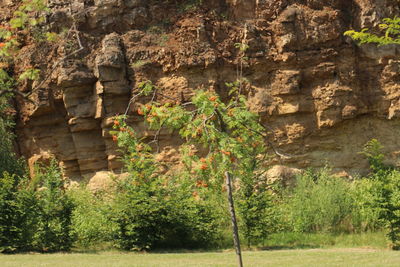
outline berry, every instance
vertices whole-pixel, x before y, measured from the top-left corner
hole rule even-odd
[[[216,101],[217,97],[218,96],[211,96],[210,95],[209,100],[213,102]]]

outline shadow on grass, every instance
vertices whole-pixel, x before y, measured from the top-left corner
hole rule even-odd
[[[75,254],[98,254],[112,252],[124,254],[128,253],[145,254],[178,254],[201,253],[221,253],[226,251],[227,249],[216,248],[204,249],[162,249],[160,248],[156,249],[139,251],[135,250],[130,250],[132,251],[114,248],[104,249],[92,249],[78,248],[74,248],[74,249],[70,251],[64,253]],[[234,248],[232,246],[232,252]],[[230,249],[229,247],[228,250]]]
[[[302,244],[299,244],[295,245],[283,245],[265,246],[260,248],[260,250],[272,251],[273,250],[289,250],[304,249],[308,249],[321,248],[321,246],[315,245]]]

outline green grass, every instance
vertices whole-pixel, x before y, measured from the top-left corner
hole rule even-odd
[[[181,267],[202,266],[236,266],[236,255],[232,252],[211,253],[149,254],[126,253],[116,252],[104,252],[96,254],[80,254],[76,253],[68,254],[40,254],[0,255],[1,267],[21,266],[26,267],[34,266],[79,267],[99,267],[152,266],[156,267],[165,266]],[[245,266],[302,266],[306,267],[315,266],[371,266],[375,267],[380,266],[400,266],[400,252],[396,252],[387,250],[380,250],[348,248],[346,249],[318,249],[296,250],[262,251],[252,251],[244,252],[243,258]]]
[[[400,266],[400,252],[387,250],[388,244],[383,232],[376,233],[349,234],[345,235],[321,234],[283,233],[271,235],[264,245],[264,250],[252,251],[243,252],[245,266],[341,266]],[[109,250],[101,251],[102,247],[97,247],[98,251],[76,250],[72,253],[0,255],[0,266],[5,267],[27,267],[54,266],[59,267],[80,266],[85,267],[150,266],[171,266],[175,267],[198,266],[236,266],[236,257],[233,251],[215,252],[197,252],[179,251],[171,253],[127,253]]]
[[[271,235],[262,245],[265,249],[290,249],[313,248],[345,248],[364,247],[381,249],[385,249],[389,247],[387,239],[384,232],[373,232],[371,233],[349,234],[328,234],[318,233],[314,234],[298,233],[280,233]]]

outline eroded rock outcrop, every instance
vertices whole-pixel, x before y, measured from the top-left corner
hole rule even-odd
[[[80,53],[62,62],[45,85],[34,95],[37,105],[19,102],[20,118],[17,129],[20,148],[24,155],[34,161],[44,155],[55,155],[63,164],[67,176],[79,178],[99,171],[119,169],[118,152],[109,134],[113,115],[128,112],[131,124],[144,135],[151,135],[136,112],[137,104],[147,99],[138,99],[126,110],[134,89],[143,81],[150,80],[164,91],[158,102],[165,102],[172,96],[186,102],[196,89],[212,89],[226,96],[225,82],[235,80],[237,75],[238,53],[234,43],[246,42],[249,46],[246,56],[250,59],[243,65],[243,74],[249,82],[247,90],[252,108],[261,114],[273,144],[287,157],[276,159],[275,163],[298,168],[321,167],[328,161],[333,167],[350,173],[366,169],[366,161],[357,153],[370,138],[377,138],[382,142],[392,163],[397,164],[400,151],[398,133],[400,129],[399,46],[376,47],[371,45],[359,47],[343,36],[343,32],[351,28],[374,27],[384,18],[399,13],[399,5],[394,1],[350,0],[304,0],[300,1],[282,0],[208,0],[197,6],[185,1],[151,1],[129,0],[86,1],[82,0],[68,1],[50,1],[53,12],[48,21],[54,31],[76,22],[84,47]],[[31,45],[19,63],[40,66],[45,74],[65,51]],[[161,138],[161,145],[176,145],[180,140],[166,132]],[[38,63],[34,53],[46,54],[47,66]],[[7,12],[2,8],[0,14],[6,18]],[[28,85],[22,90],[30,90]]]

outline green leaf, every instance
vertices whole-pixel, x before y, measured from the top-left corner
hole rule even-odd
[[[40,70],[31,68],[25,71],[19,76],[19,80],[36,80],[38,79],[40,74]]]

